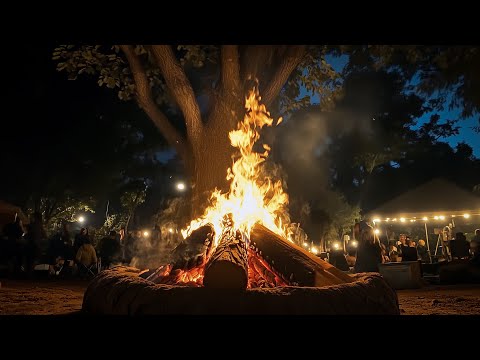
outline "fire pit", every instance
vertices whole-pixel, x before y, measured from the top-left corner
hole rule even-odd
[[[374,273],[351,275],[344,273],[301,248],[283,239],[261,225],[255,225],[250,234],[251,243],[244,257],[238,255],[239,249],[246,247],[238,233],[222,246],[217,248],[207,261],[202,256],[159,267],[153,273],[130,267],[118,267],[102,272],[91,282],[84,295],[83,310],[88,313],[99,314],[142,315],[159,314],[278,314],[310,315],[343,314],[382,314],[395,315],[399,314],[398,298],[395,292],[385,281],[381,275]],[[211,227],[203,226],[192,233],[186,241],[196,241],[200,238],[206,237],[205,243],[209,244],[213,236]]]
[[[239,150],[239,156],[226,174],[231,186],[226,194],[217,190],[212,193],[211,200],[203,215],[192,221],[182,233],[184,237],[184,248],[197,249],[196,253],[159,267],[144,280],[139,269],[121,267],[101,273],[90,285],[85,293],[83,309],[91,313],[126,314],[399,314],[397,295],[377,273],[354,277],[341,271],[290,241],[288,227],[288,196],[283,190],[281,181],[273,181],[264,166],[264,162],[270,150],[269,145],[263,144],[264,153],[254,152],[254,145],[260,137],[259,129],[274,123],[264,105],[260,104],[258,91],[253,91],[246,100],[246,113],[244,118],[229,135],[232,146]]]
[[[325,287],[304,287],[292,286],[248,289],[244,291],[212,289],[205,287],[158,285],[139,277],[140,269],[126,267],[117,267],[103,272],[92,281],[85,293],[82,309],[89,314],[136,315],[182,314],[195,315],[226,314],[238,315],[242,314],[309,315],[332,315],[336,314],[349,315],[375,314],[380,315],[399,315],[399,310],[397,296],[394,290],[390,288],[379,274],[367,273],[355,276],[353,282]]]

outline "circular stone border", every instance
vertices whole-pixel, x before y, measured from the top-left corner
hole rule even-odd
[[[156,284],[139,277],[141,270],[130,267],[119,266],[102,272],[93,279],[85,291],[82,308],[83,312],[90,314],[129,315],[202,315],[218,314],[239,315],[244,314],[259,315],[400,315],[397,294],[378,273],[354,274],[355,282],[324,287],[296,287],[292,286],[272,288],[250,289],[239,291],[216,290],[200,287],[173,286]]]

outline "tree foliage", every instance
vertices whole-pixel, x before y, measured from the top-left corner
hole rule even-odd
[[[462,117],[479,116],[480,108],[480,70],[478,66],[480,62],[480,48],[471,46],[416,46],[412,45],[390,46],[373,46],[341,47],[341,51],[349,53],[352,59],[347,66],[350,72],[360,68],[373,66],[377,68],[390,69],[394,68],[400,70],[406,79],[411,80],[410,89],[415,91],[427,97],[432,108],[442,110],[445,103],[451,108],[460,108]]]
[[[66,192],[62,196],[52,197],[42,197],[35,203],[31,202],[28,204],[27,213],[30,215],[37,211],[41,213],[45,227],[50,231],[60,227],[63,222],[76,222],[79,216],[87,212],[91,213],[95,213],[95,201],[91,198],[84,199],[76,198],[74,193]]]

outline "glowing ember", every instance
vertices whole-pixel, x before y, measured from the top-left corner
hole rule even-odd
[[[288,240],[287,225],[282,223],[281,216],[287,214],[288,195],[284,192],[280,180],[274,183],[266,174],[263,164],[268,155],[270,148],[266,145],[262,145],[265,151],[261,153],[254,152],[253,147],[260,137],[259,130],[264,126],[272,126],[273,120],[263,104],[259,104],[260,96],[255,88],[246,99],[246,114],[243,121],[239,122],[236,130],[230,132],[229,136],[232,146],[239,148],[240,156],[227,171],[227,180],[231,181],[229,191],[225,194],[216,189],[211,197],[211,204],[205,211],[204,215],[190,223],[187,229],[182,230],[182,234],[185,239],[191,232],[208,223],[213,224],[215,231],[213,249],[218,245],[222,231],[222,224],[225,214],[231,214],[235,229],[240,231],[248,236],[255,223],[260,223]],[[281,122],[281,117],[276,124]]]

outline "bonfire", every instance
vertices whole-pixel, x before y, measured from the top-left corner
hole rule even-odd
[[[228,170],[226,176],[230,183],[229,192],[223,193],[216,189],[211,196],[209,205],[202,216],[192,221],[182,232],[186,244],[200,244],[202,251],[194,256],[161,266],[148,276],[147,280],[160,284],[233,289],[276,287],[289,285],[298,286],[319,286],[340,284],[352,281],[351,277],[293,243],[289,238],[288,195],[283,189],[281,180],[273,181],[267,172],[265,162],[271,149],[268,145],[263,144],[263,152],[255,152],[254,148],[260,138],[260,130],[265,126],[280,125],[281,118],[275,122],[261,101],[258,90],[254,88],[246,98],[246,113],[243,119],[229,135],[232,146],[238,149],[238,156],[233,161],[233,165]]]

